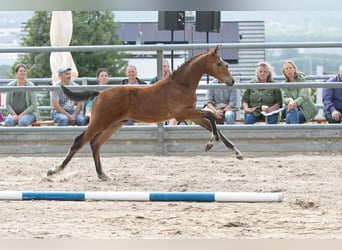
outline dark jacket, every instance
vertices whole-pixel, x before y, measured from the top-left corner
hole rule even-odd
[[[139,85],[140,84],[147,84],[147,83],[138,78],[136,78],[136,79]],[[128,79],[125,79],[119,84],[123,85],[127,85],[128,83]]]

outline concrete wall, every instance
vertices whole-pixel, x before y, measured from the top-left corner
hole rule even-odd
[[[312,124],[290,125],[283,124],[267,125],[225,125],[219,126],[221,130],[246,156],[269,155],[275,154],[279,155],[296,154],[340,154],[342,147],[342,141],[341,137],[342,129],[341,125],[325,124]],[[220,142],[208,153],[204,152],[205,145],[210,137],[210,133],[201,127],[194,125],[164,126],[160,127],[156,125],[137,125],[124,127],[102,146],[101,153],[105,155],[119,155],[124,154],[135,155],[139,154],[146,155],[180,155],[189,154],[193,155],[214,154],[226,155],[228,157],[234,157],[233,152],[229,150]],[[67,127],[43,126],[41,127],[0,127],[0,154],[16,156],[28,155],[35,156],[49,156],[64,155],[72,144],[75,137],[83,132],[87,127]],[[90,155],[90,148],[88,143],[79,153]]]

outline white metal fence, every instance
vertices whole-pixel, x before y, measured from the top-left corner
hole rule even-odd
[[[334,124],[308,124],[292,125],[278,124],[276,125],[221,125],[222,132],[233,141],[243,152],[261,154],[312,152],[321,153],[340,153],[341,139],[342,126]],[[200,143],[206,143],[210,136],[208,132],[196,125],[165,126],[159,125],[124,127],[105,144],[102,151],[109,153],[149,153],[161,155],[203,152],[204,146]],[[34,154],[32,155],[63,153],[67,151],[67,147],[71,144],[75,136],[82,132],[86,127],[33,127],[23,128],[17,127],[13,128],[5,127],[0,127],[0,154]],[[119,51],[140,50],[157,50],[158,76],[162,76],[162,59],[164,50],[205,49],[213,48],[216,44],[173,45],[132,45],[94,46],[44,47],[22,47],[0,48],[0,53],[27,53],[38,52],[45,53],[63,51],[75,52],[80,51],[104,51],[115,50]],[[251,84],[246,82],[253,76],[239,77],[238,82],[230,88],[242,89],[253,88],[280,88],[303,87],[319,89],[323,87],[341,87],[342,83],[326,83],[327,76],[308,76],[308,82],[302,83],[283,83]],[[266,43],[222,44],[222,48],[235,48],[248,49],[263,48],[267,49],[278,48],[333,48],[342,47],[342,42],[322,42],[318,43]],[[10,79],[0,79],[0,92],[15,91],[29,91],[48,92],[56,88],[48,84],[31,87],[9,87],[4,85]],[[81,78],[77,80],[82,84],[74,89],[101,89],[116,86],[90,86],[86,84],[90,81],[95,81],[95,78]],[[227,88],[224,84],[199,84],[198,91],[210,88]],[[228,150],[222,145],[216,145],[213,151],[221,153]],[[51,79],[30,79],[35,82],[48,83]],[[85,148],[83,152],[89,150]]]

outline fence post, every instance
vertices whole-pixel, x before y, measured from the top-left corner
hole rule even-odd
[[[164,124],[165,123],[161,122],[157,124],[157,141],[158,149],[157,154],[158,156],[162,156],[166,155],[165,148],[164,132],[165,132],[164,128]]]
[[[87,77],[83,77],[82,80],[82,85],[86,85],[84,86],[88,85]]]
[[[157,142],[159,150],[158,155],[165,155],[164,132],[164,124],[165,123],[162,122],[158,123],[158,127]],[[159,80],[163,78],[163,51],[161,50],[157,50],[157,79]]]

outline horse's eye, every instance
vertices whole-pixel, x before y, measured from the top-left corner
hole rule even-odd
[[[217,66],[220,66],[218,67],[222,66],[222,64],[220,61],[218,64],[217,62]]]

